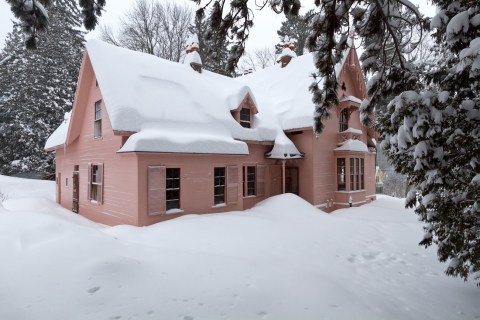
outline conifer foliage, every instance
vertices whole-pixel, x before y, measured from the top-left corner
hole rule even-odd
[[[282,42],[287,35],[290,39],[295,41],[295,53],[299,56],[303,55],[306,47],[307,41],[311,28],[311,19],[314,15],[314,11],[312,9],[303,15],[296,15],[290,14],[286,16],[286,20],[282,22],[281,26],[277,33]],[[278,44],[276,47],[277,55],[282,51],[282,45]]]
[[[416,203],[416,191],[411,191],[407,197],[407,206],[416,206],[416,212],[426,224],[424,238],[420,243],[426,246],[437,244],[439,261],[449,261],[446,273],[466,279],[472,274],[480,285],[480,85],[480,5],[471,1],[442,1],[435,1],[440,10],[430,25],[435,32],[437,60],[419,75],[422,83],[417,91],[404,91],[391,101],[386,112],[379,117],[379,129],[383,136],[383,145],[390,160],[399,172],[408,175],[410,184],[417,186],[420,193],[420,202]]]
[[[80,29],[81,23],[81,15],[74,0],[54,0],[47,9],[51,20],[47,31],[38,38],[37,50],[25,50],[23,42],[23,27],[18,24],[14,25],[13,31],[8,35],[5,47],[0,54],[0,143],[2,147],[0,151],[0,174],[12,175],[26,173],[49,179],[54,176],[53,154],[43,150],[47,138],[63,120],[64,113],[71,109],[73,99],[84,46],[84,38],[83,33]]]
[[[26,36],[25,39],[26,48],[32,49],[36,48],[40,37],[47,30],[50,20],[50,16],[48,8],[55,0],[6,0],[6,2],[10,4],[11,10],[16,18],[19,19],[21,27]],[[83,16],[83,24],[87,30],[93,30],[98,23],[98,17],[101,16],[105,4],[105,0],[79,0],[78,2],[82,10]]]

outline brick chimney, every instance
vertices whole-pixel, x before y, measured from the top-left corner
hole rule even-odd
[[[284,39],[282,47],[283,47],[282,51],[277,60],[278,63],[280,63],[282,68],[286,67],[290,62],[292,58],[298,57],[297,56],[295,52],[295,47],[294,42],[290,40],[288,36],[285,36]]]
[[[199,43],[198,38],[196,34],[193,34],[189,39],[187,43],[186,54],[185,58],[183,63],[191,66],[193,70],[197,71],[198,73],[202,73],[202,62],[201,58],[199,54]]]

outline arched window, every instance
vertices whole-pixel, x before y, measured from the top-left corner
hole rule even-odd
[[[348,129],[348,118],[349,114],[348,113],[348,108],[347,110],[346,108],[342,110],[340,114],[339,125],[339,131],[342,132]]]

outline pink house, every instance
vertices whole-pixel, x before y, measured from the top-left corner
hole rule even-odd
[[[56,153],[57,203],[92,220],[109,225],[126,224],[142,226],[177,217],[181,215],[243,210],[268,197],[286,192],[295,193],[319,208],[328,212],[351,205],[356,206],[375,200],[375,148],[372,131],[361,126],[358,109],[366,91],[355,48],[348,49],[342,62],[337,67],[341,87],[338,92],[342,102],[335,109],[322,134],[316,135],[312,130],[314,106],[308,88],[314,67],[312,54],[296,57],[286,44],[278,65],[235,79],[204,71],[194,42],[183,64],[168,61],[152,56],[109,45],[96,40],[89,40],[84,56],[72,111],[48,140],[45,148]]]

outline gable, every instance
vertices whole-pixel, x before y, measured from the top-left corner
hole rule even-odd
[[[366,98],[366,88],[365,81],[361,67],[358,58],[356,50],[353,47],[353,50],[349,50],[348,54],[346,58],[344,58],[344,62],[338,74],[337,73],[339,86],[338,91],[339,101],[347,97],[351,97],[355,98],[360,101]]]
[[[82,122],[85,116],[86,109],[89,99],[92,82],[95,81],[95,77],[94,73],[89,56],[87,51],[85,51],[83,58],[76,92],[74,102],[72,108],[69,128],[68,129],[65,145],[69,145],[73,142],[79,137],[82,125]]]

